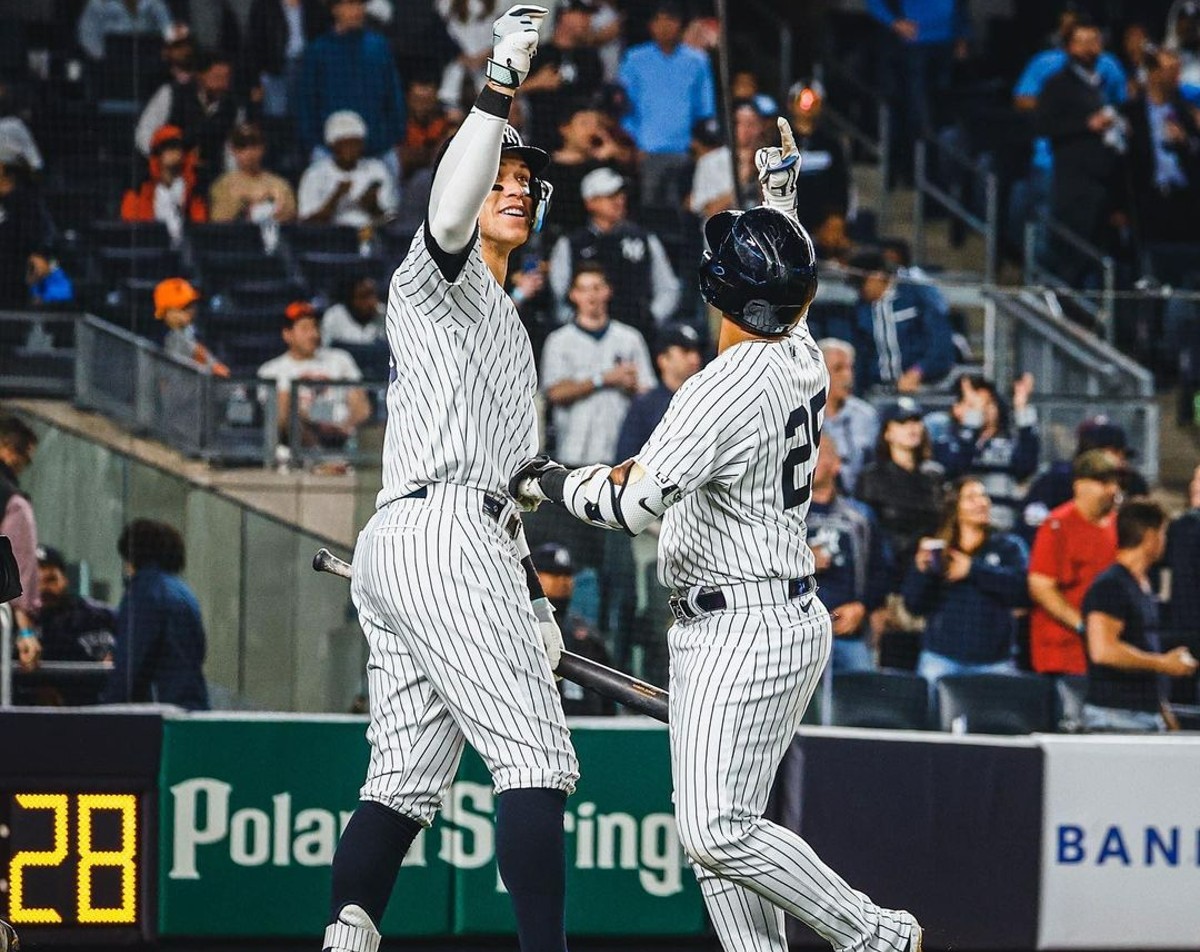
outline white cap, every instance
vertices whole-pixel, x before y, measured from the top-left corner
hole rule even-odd
[[[584,201],[599,197],[606,197],[611,196],[624,189],[626,184],[624,178],[618,173],[609,167],[601,167],[590,172],[584,176],[581,182],[581,195]]]
[[[367,134],[367,128],[365,122],[356,112],[349,110],[340,110],[329,115],[325,122],[324,129],[324,140],[327,145],[332,145],[341,140],[354,138],[365,139]]]

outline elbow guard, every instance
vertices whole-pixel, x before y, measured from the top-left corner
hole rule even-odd
[[[622,482],[613,480],[614,469],[608,466],[593,466],[573,470],[564,478],[562,498],[563,505],[576,517],[595,526],[623,531],[632,536],[640,533],[681,497],[679,489],[634,461]]]

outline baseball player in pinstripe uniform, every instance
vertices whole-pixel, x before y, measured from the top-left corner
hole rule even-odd
[[[681,841],[699,881],[711,917],[725,950],[785,952],[784,912],[799,918],[838,949],[859,952],[919,952],[922,932],[911,913],[880,908],[824,864],[797,834],[762,818],[772,781],[832,650],[830,618],[814,594],[813,563],[805,528],[828,380],[821,354],[803,320],[818,283],[813,245],[794,213],[799,159],[787,122],[780,119],[781,145],[757,154],[765,206],[745,212],[722,212],[705,225],[710,249],[700,268],[701,294],[724,314],[716,360],[679,389],[642,451],[617,467],[592,466],[569,470],[543,456],[530,459],[517,470],[509,488],[524,503],[552,500],[590,524],[637,534],[660,515],[659,579],[674,591],[671,602],[677,622],[670,630],[670,732],[675,803]]]
[[[455,774],[465,741],[479,752],[492,774],[496,795],[496,852],[500,875],[511,897],[523,952],[565,952],[563,807],[579,773],[552,673],[563,646],[549,603],[532,604],[518,553],[524,545],[516,505],[506,495],[508,476],[537,446],[535,366],[530,341],[503,286],[510,252],[525,242],[545,211],[552,188],[538,177],[549,160],[545,152],[526,147],[506,121],[513,94],[529,70],[545,8],[515,6],[495,22],[489,82],[436,167],[426,220],[392,278],[386,325],[396,375],[389,387],[382,488],[375,513],[356,541],[352,595],[369,646],[370,762],[359,805],[343,833],[333,863],[332,912],[323,947],[334,952],[377,952],[381,919],[403,858],[420,828],[430,825]]]

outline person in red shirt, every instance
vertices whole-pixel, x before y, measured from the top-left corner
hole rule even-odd
[[[1121,463],[1115,455],[1105,450],[1091,450],[1076,458],[1073,471],[1073,499],[1051,511],[1035,537],[1029,568],[1029,592],[1034,603],[1030,628],[1031,663],[1036,672],[1054,674],[1085,674],[1087,669],[1081,608],[1085,593],[1095,578],[1115,561],[1117,544],[1114,509],[1120,496]]]

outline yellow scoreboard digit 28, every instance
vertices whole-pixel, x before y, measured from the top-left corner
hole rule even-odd
[[[107,927],[142,930],[147,900],[143,893],[142,865],[150,848],[142,841],[145,835],[142,796],[132,792],[27,790],[11,787],[3,792],[3,803],[0,807],[0,911],[19,931],[38,930],[38,934],[91,932]]]

